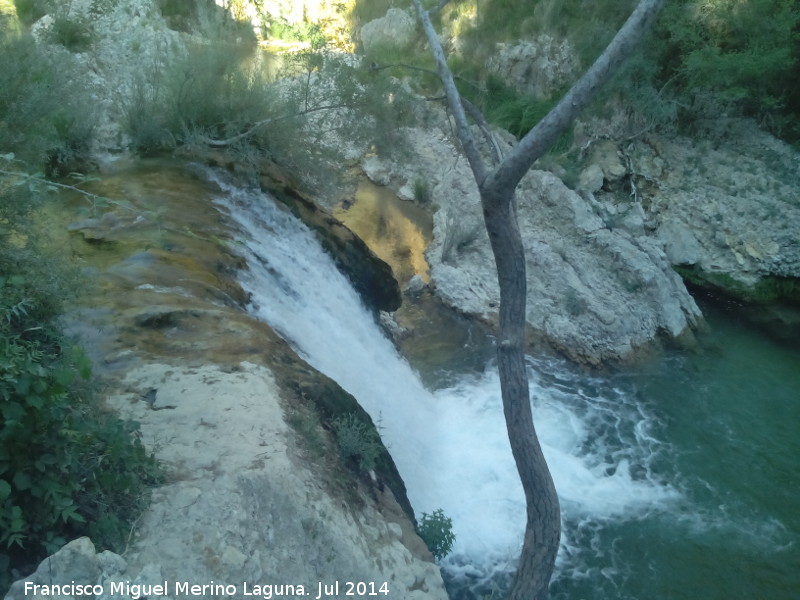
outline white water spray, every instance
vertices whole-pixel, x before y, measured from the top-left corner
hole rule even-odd
[[[252,311],[287,339],[308,362],[350,392],[381,427],[382,436],[406,484],[410,501],[418,515],[441,508],[453,521],[456,541],[452,556],[444,563],[455,575],[468,571],[485,577],[494,570],[511,568],[521,546],[525,515],[524,498],[506,434],[497,371],[490,366],[482,377],[466,377],[455,387],[434,392],[426,390],[415,373],[387,339],[348,282],[304,225],[258,190],[237,188],[213,174],[209,175],[224,190],[218,201],[241,227],[249,271],[242,274],[242,284],[252,295]],[[531,386],[536,424],[565,514],[576,519],[623,518],[660,506],[677,496],[675,491],[653,479],[649,462],[662,445],[650,436],[648,418],[632,399],[597,380],[579,379],[558,362],[531,361]]]

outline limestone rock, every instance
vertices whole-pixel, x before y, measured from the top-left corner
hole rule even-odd
[[[413,17],[406,11],[390,7],[385,16],[366,23],[361,29],[360,35],[364,53],[368,57],[382,50],[403,50],[412,44],[416,35],[416,23]]]
[[[578,187],[580,191],[592,193],[598,192],[602,188],[604,181],[604,176],[602,168],[598,165],[593,163],[584,169],[579,176]]]
[[[714,142],[658,138],[657,145],[665,166],[663,175],[647,193],[648,219],[657,224],[657,234],[663,241],[670,261],[677,265],[692,265],[698,280],[706,279],[714,286],[747,298],[752,290],[773,279],[790,280],[800,278],[800,205],[797,201],[797,190],[800,183],[800,153],[747,122],[731,122],[725,138],[719,138]]]
[[[6,600],[17,600],[43,598],[53,598],[52,594],[26,593],[25,586],[26,582],[39,585],[68,585],[74,582],[84,585],[93,585],[98,582],[105,573],[102,567],[109,568],[116,574],[123,566],[125,561],[116,555],[114,559],[109,558],[110,553],[104,555],[102,561],[97,554],[94,545],[89,538],[83,537],[72,541],[51,556],[42,561],[36,571],[24,579],[14,582],[5,597]],[[72,598],[68,595],[55,595],[62,598]]]
[[[609,230],[584,199],[568,189],[552,174],[532,171],[524,178],[518,194],[518,217],[527,256],[528,288],[527,321],[553,345],[572,359],[593,363],[626,357],[662,333],[674,338],[693,326],[700,317],[700,311],[673,270],[657,241],[622,230]],[[437,214],[434,233],[435,240],[428,254],[437,291],[448,301],[463,310],[494,319],[499,305],[499,294],[489,242],[481,224],[479,199],[473,185],[459,186],[447,177],[440,186],[458,190],[449,196],[450,210],[460,216],[455,234],[444,214]],[[447,238],[460,235],[459,240],[448,244]],[[464,237],[464,231],[471,231],[469,242]]]
[[[542,98],[550,97],[555,91],[566,83],[572,81],[579,67],[579,61],[573,47],[565,40],[558,40],[549,35],[543,34],[532,40],[525,40],[512,44],[498,44],[495,52],[487,61],[487,70],[494,72],[505,82],[520,92]]]
[[[672,218],[664,219],[658,230],[658,236],[664,243],[667,256],[671,263],[675,265],[693,265],[697,264],[704,252],[702,247],[696,236],[692,232],[687,225],[679,220]]]
[[[128,372],[125,382],[132,393],[119,394],[109,401],[127,417],[139,420],[144,441],[149,444],[168,438],[158,456],[181,475],[154,491],[151,508],[142,516],[134,543],[128,553],[129,573],[141,573],[142,580],[199,582],[218,581],[235,584],[265,582],[301,584],[315,596],[317,580],[388,581],[393,594],[406,598],[412,591],[403,583],[419,578],[428,598],[447,599],[437,568],[411,553],[371,500],[360,504],[357,512],[335,495],[307,461],[299,460],[299,435],[285,423],[279,389],[270,370],[244,362],[235,373],[209,366],[192,368],[153,364]],[[168,411],[151,411],[144,403],[130,400],[157,386],[161,398],[176,408]],[[159,571],[144,576],[155,565]]]
[[[623,163],[621,154],[616,144],[609,140],[602,140],[592,145],[592,150],[590,162],[600,168],[605,179],[610,182],[616,182],[627,174],[628,170],[625,164]]]
[[[101,600],[131,600],[127,595],[110,595],[111,582],[148,586],[167,584],[167,597],[176,597],[174,582],[201,584],[213,581],[237,586],[236,598],[242,596],[243,586],[264,583],[302,585],[311,597],[317,597],[317,582],[338,580],[387,582],[391,597],[448,600],[439,572],[389,489],[375,488],[369,494],[358,484],[343,491],[342,482],[327,481],[318,467],[301,457],[302,435],[286,425],[278,386],[269,369],[243,362],[235,372],[208,365],[196,368],[150,363],[127,372],[121,390],[108,401],[124,417],[139,420],[143,442],[154,449],[171,474],[168,482],[153,491],[152,503],[140,520],[125,559],[106,551],[98,555],[88,537],[75,540],[41,563],[34,575],[14,583],[5,600],[53,597],[24,594],[24,583],[103,585]],[[173,410],[153,411],[140,399],[154,387]]]

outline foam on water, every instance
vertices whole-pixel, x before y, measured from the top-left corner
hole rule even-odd
[[[444,564],[455,577],[468,574],[480,578],[511,567],[521,545],[525,515],[524,499],[506,433],[497,370],[490,364],[481,377],[467,376],[455,387],[430,393],[384,335],[351,286],[306,227],[258,190],[243,189],[225,182],[219,175],[209,174],[223,190],[218,200],[240,226],[245,239],[242,251],[250,270],[242,275],[242,284],[252,295],[252,311],[285,337],[307,361],[349,391],[381,426],[382,435],[407,486],[409,498],[418,515],[441,508],[452,518],[456,537],[454,551]],[[667,505],[678,496],[676,491],[658,479],[651,462],[665,447],[651,434],[653,423],[644,410],[625,393],[598,380],[578,377],[559,361],[529,360],[536,425],[562,504],[565,521],[624,519]],[[561,560],[564,566],[571,541],[567,530]]]

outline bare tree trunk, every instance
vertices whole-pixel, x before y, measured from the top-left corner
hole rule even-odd
[[[495,258],[500,288],[500,319],[498,351],[497,356],[504,412],[510,443],[525,494],[527,510],[527,524],[521,553],[510,596],[512,600],[545,599],[559,545],[560,535],[560,511],[557,493],[538,440],[533,421],[527,371],[524,357],[525,343],[527,280],[523,246],[514,211],[515,204],[492,196],[490,191],[481,190],[484,218]]]
[[[515,214],[515,190],[524,175],[587,104],[596,92],[611,76],[651,24],[665,0],[642,0],[603,53],[562,99],[493,170],[487,168],[478,150],[442,48],[429,16],[418,0],[413,1],[431,48],[450,108],[456,122],[456,131],[480,192],[484,220],[494,254],[500,290],[498,364],[505,418],[511,446],[526,498],[527,522],[522,551],[510,593],[511,600],[545,600],[560,542],[560,511],[557,493],[538,440],[533,421],[525,359],[525,341],[527,285],[524,249]],[[434,10],[439,10],[448,2],[441,0]]]

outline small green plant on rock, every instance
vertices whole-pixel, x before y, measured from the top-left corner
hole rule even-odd
[[[422,178],[418,178],[414,180],[413,192],[415,201],[421,205],[426,205],[430,204],[432,197],[430,186],[427,180]]]
[[[91,22],[88,18],[71,15],[64,11],[60,11],[54,15],[53,21],[49,32],[51,40],[55,43],[63,46],[73,52],[84,52],[90,49],[95,40],[95,33]]]
[[[357,461],[361,471],[370,471],[375,469],[377,461],[383,449],[381,442],[375,429],[366,423],[353,413],[349,413],[338,417],[332,422],[337,438],[337,442],[342,456],[345,460],[352,458]]]
[[[428,548],[436,559],[440,560],[449,554],[452,549],[455,539],[455,535],[452,530],[452,520],[444,514],[443,509],[437,509],[431,514],[423,513],[417,528],[417,532],[420,537],[426,544]]]

